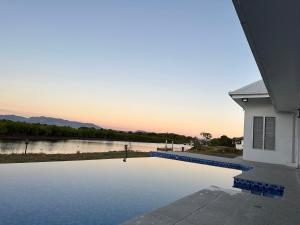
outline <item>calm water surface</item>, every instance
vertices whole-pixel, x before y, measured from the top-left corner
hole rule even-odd
[[[49,154],[60,153],[76,153],[77,151],[84,152],[98,152],[117,151],[124,150],[124,145],[129,145],[131,150],[148,152],[156,150],[159,147],[165,147],[165,143],[146,143],[132,142],[110,141],[86,140],[64,140],[62,141],[30,141],[27,149],[27,153],[45,153]],[[25,149],[25,141],[14,141],[0,140],[0,153],[4,154],[17,153],[24,153]],[[190,148],[190,146],[184,145],[180,145],[174,144],[174,151],[180,151],[181,147],[185,147],[186,150]],[[168,144],[168,147],[171,148],[172,144]]]
[[[115,225],[142,214],[163,206],[187,195],[213,185],[226,188],[231,188],[233,184],[233,176],[238,175],[240,171],[158,158],[141,158],[137,159],[128,159],[128,163],[124,163],[119,159],[84,161],[14,164],[0,164],[0,178],[1,182],[0,189],[0,225]]]

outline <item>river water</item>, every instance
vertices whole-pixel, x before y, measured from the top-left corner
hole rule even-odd
[[[89,152],[98,152],[119,151],[124,150],[124,145],[128,145],[130,150],[148,152],[157,150],[157,148],[164,148],[166,144],[164,143],[149,143],[133,142],[111,141],[89,140],[60,140],[58,141],[29,141],[27,148],[27,153],[36,153],[55,154],[60,153],[64,154],[82,152],[80,153]],[[25,141],[9,140],[0,140],[0,153],[5,154],[18,153],[16,154],[24,153],[26,146]],[[188,145],[184,145],[174,144],[174,151],[181,151],[182,146],[186,150],[192,147]],[[172,148],[172,144],[168,144],[168,148]]]

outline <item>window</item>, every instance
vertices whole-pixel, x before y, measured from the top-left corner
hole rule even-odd
[[[253,120],[253,148],[256,149],[275,150],[275,117],[257,117],[255,116]]]
[[[275,150],[275,118],[273,117],[265,117],[265,127],[264,144],[264,149],[271,150]]]
[[[263,149],[263,117],[254,117],[253,124],[253,148],[256,149]]]

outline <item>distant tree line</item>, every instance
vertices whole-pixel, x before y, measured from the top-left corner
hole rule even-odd
[[[196,138],[195,138],[196,140],[194,141],[197,148],[201,148],[202,145],[211,146],[221,146],[230,147],[234,147],[233,139],[230,138],[225,135],[223,135],[218,138],[212,138],[212,135],[209,133],[205,132],[201,132],[200,134],[201,138],[200,139]]]
[[[156,143],[161,143],[167,140],[170,142],[172,141],[176,144],[190,143],[193,139],[192,137],[171,133],[138,132],[129,132],[106,129],[84,128],[84,127],[76,129],[76,128],[67,127],[51,125],[39,124],[34,124],[22,122],[16,122],[5,120],[0,120],[0,137],[5,137],[28,138],[32,137],[39,138],[78,138],[92,138],[104,140],[121,141],[149,142]]]

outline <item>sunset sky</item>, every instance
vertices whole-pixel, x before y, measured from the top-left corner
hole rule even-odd
[[[94,123],[106,128],[126,130],[140,130],[160,132],[172,132],[189,135],[198,135],[202,131],[211,132],[215,137],[224,134],[230,136],[241,136],[243,129],[243,111],[228,95],[228,91],[236,89],[260,79],[260,75],[236,14],[231,0],[126,0],[97,0],[55,0],[49,1],[27,0],[3,0],[0,4],[0,90],[0,114],[13,114],[29,116],[37,116],[41,115]]]

